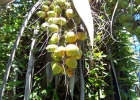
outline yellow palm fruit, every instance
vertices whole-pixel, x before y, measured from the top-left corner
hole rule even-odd
[[[58,24],[61,25],[65,25],[66,23],[66,19],[63,17],[59,17],[58,20]]]
[[[44,0],[43,5],[50,5],[51,3],[51,1],[49,0],[45,1]]]
[[[65,9],[71,8],[71,3],[69,2],[64,2],[66,3],[62,6],[61,7],[61,8],[67,10]]]
[[[46,5],[42,5],[41,10],[45,12],[49,11],[49,7]]]
[[[36,13],[38,17],[43,18],[47,17],[46,16],[45,12],[43,11],[39,11]]]
[[[58,47],[58,46],[54,44],[51,44],[47,46],[46,49],[48,52],[54,52]]]
[[[66,59],[65,62],[65,63],[67,67],[72,69],[76,68],[78,64],[75,58],[74,57],[70,57]]]
[[[54,11],[48,11],[47,13],[48,17],[56,17],[57,15],[58,14]]]
[[[53,17],[47,19],[46,17],[45,20],[46,21],[50,24],[57,24],[58,20],[59,19],[55,17],[51,18]]]
[[[57,6],[54,6],[53,10],[58,14],[62,14],[62,8],[60,6],[56,5]]]
[[[73,9],[70,8],[66,10],[65,13],[68,18],[73,18],[75,15]]]
[[[56,62],[53,62],[51,65],[52,70],[53,74],[59,74],[63,71],[63,67],[60,63]]]
[[[50,24],[48,28],[50,32],[58,32],[59,30],[59,26],[55,24],[51,24],[51,26]]]
[[[65,40],[69,43],[73,43],[76,42],[77,38],[77,35],[72,31],[68,31],[70,32],[66,32],[65,36]]]
[[[69,56],[74,56],[78,54],[79,48],[74,44],[69,44],[65,47],[66,55]]]
[[[87,33],[83,32],[78,32],[77,35],[77,40],[85,41],[83,40],[87,39]]]
[[[65,47],[61,46],[59,46],[54,52],[54,53],[56,56],[57,57],[63,57],[65,54]]]
[[[46,28],[50,25],[46,22],[45,22],[43,23],[42,24],[40,28],[44,31],[48,29]]]
[[[57,44],[59,42],[60,36],[58,33],[54,33],[51,37],[49,41],[49,44]]]
[[[63,57],[58,57],[53,53],[52,52],[51,57],[54,61],[62,61]]]
[[[66,0],[55,0],[56,2],[57,3],[61,6],[65,5]]]
[[[82,50],[79,50],[77,55],[74,56],[75,59],[79,60],[82,56],[83,53]]]
[[[65,6],[66,8],[70,8],[71,7],[71,3],[69,2],[65,2]]]

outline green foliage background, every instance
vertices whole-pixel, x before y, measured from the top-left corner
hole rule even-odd
[[[116,0],[104,0],[101,2],[96,0],[96,2],[91,4],[91,9],[94,11],[93,16],[94,25],[95,29],[94,45],[94,49],[91,48],[89,38],[83,44],[82,51],[83,49],[84,54],[81,60],[82,61],[83,73],[85,81],[85,100],[116,100],[114,95],[117,94],[116,88],[120,88],[120,95],[123,100],[137,100],[137,94],[134,90],[135,82],[137,82],[136,72],[138,67],[139,67],[139,63],[137,57],[134,53],[134,51],[131,46],[134,45],[132,39],[134,32],[131,32],[139,25],[135,23],[134,18],[127,22],[135,24],[132,30],[129,28],[124,29],[124,23],[121,23],[123,19],[118,19],[123,13],[130,14],[129,8],[120,8],[116,9],[112,29],[113,27],[112,34],[109,33],[110,29],[110,22],[109,17],[111,20],[112,15]],[[36,0],[30,0],[33,2],[26,2],[28,1],[21,0],[17,5],[10,4],[8,8],[2,8],[0,11],[1,16],[0,17],[0,61],[0,84],[1,86],[4,73],[6,69],[6,65],[8,61],[9,56],[17,35],[20,29],[22,24],[25,17],[28,13],[31,7],[35,4]],[[4,93],[3,100],[16,100],[23,99],[24,93],[26,74],[28,63],[30,49],[31,41],[33,37],[33,31],[41,20],[36,18],[36,14],[34,14],[27,25],[23,36],[20,41],[20,44],[17,50],[10,74],[9,79],[6,86],[6,90]],[[44,59],[46,59],[46,55],[45,51],[41,52],[40,48],[45,41],[44,35],[41,35],[40,38],[37,38],[37,42],[39,45],[34,49],[35,57],[36,55],[34,70],[31,95],[30,96],[30,100],[36,99],[37,100],[64,100],[67,93],[67,100],[72,100],[66,86],[64,84],[65,80],[64,76],[59,76],[60,79],[56,89],[55,84],[55,79],[47,87],[47,82],[46,77],[45,70],[44,66],[46,65]],[[74,89],[74,100],[80,100],[80,84],[78,79]],[[115,79],[113,76],[113,72],[111,69],[113,66],[115,69],[115,73],[116,77],[119,87],[114,86]],[[134,9],[138,6],[135,1],[134,4],[135,4]],[[138,11],[132,14],[133,15],[140,12]],[[104,5],[106,9],[104,13]]]

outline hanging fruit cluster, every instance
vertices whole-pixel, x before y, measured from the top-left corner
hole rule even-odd
[[[37,16],[43,19],[44,21],[41,26],[41,30],[46,31],[50,37],[46,50],[49,52],[51,52],[51,58],[53,59],[53,63],[52,61],[51,64],[53,74],[65,74],[69,76],[72,76],[74,72],[74,69],[77,68],[78,65],[77,60],[79,60],[82,56],[82,51],[79,44],[78,46],[78,42],[80,41],[84,41],[87,37],[87,36],[86,32],[77,32],[77,28],[81,21],[81,20],[74,8],[71,2],[68,2],[68,0],[56,0],[52,1],[45,1],[41,7],[41,11],[39,11],[37,12]]]

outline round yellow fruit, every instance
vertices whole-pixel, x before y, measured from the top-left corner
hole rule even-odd
[[[66,55],[69,56],[74,56],[78,54],[79,48],[74,44],[69,44],[65,47]]]
[[[56,17],[57,15],[58,14],[54,11],[48,11],[47,13],[48,17]]]
[[[66,0],[55,0],[57,4],[58,3],[61,7],[62,6],[65,4]]]
[[[85,41],[83,40],[87,39],[87,33],[83,32],[78,32],[77,35],[77,40]]]
[[[65,6],[66,8],[70,8],[71,7],[71,3],[69,2],[65,2]]]
[[[59,46],[54,52],[54,53],[56,56],[57,57],[63,57],[65,54],[65,47],[61,46]]]
[[[45,21],[46,21],[50,24],[57,24],[58,20],[58,18],[54,18],[56,17],[52,18],[45,19]]]
[[[66,19],[63,17],[59,17],[58,20],[57,24],[58,23],[60,25],[65,25],[66,23]]]
[[[45,12],[43,11],[39,11],[36,13],[38,17],[43,18],[47,17],[46,16]]]
[[[63,71],[63,67],[60,63],[54,62],[51,64],[51,66],[53,74],[59,74]]]
[[[56,4],[55,3],[51,3],[49,7],[52,11],[53,9]]]
[[[58,47],[58,46],[54,44],[51,44],[47,46],[46,49],[48,52],[54,52]]]
[[[74,21],[78,26],[82,21],[79,16],[80,15],[76,15],[73,19],[74,19]]]
[[[66,32],[65,36],[65,40],[69,43],[73,43],[76,42],[77,38],[77,35],[72,31],[68,31],[70,32]]]
[[[52,25],[49,25],[48,29],[50,30],[48,31],[54,32],[58,32],[59,30],[59,26],[55,24],[50,24]]]
[[[68,18],[73,18],[74,17],[74,13],[73,9],[70,8],[66,10],[65,13]]]
[[[73,57],[78,60],[82,57],[83,52],[81,51],[83,50],[79,50],[78,54]]]
[[[63,9],[67,9],[71,7],[71,3],[69,2],[64,2],[66,3],[62,6],[60,7]]]
[[[54,61],[62,61],[63,57],[58,57],[53,53],[52,52],[51,57]]]
[[[47,22],[45,22],[41,25],[41,29],[44,31],[47,30],[48,25],[49,26]]]
[[[74,69],[69,68],[65,68],[65,70],[63,67],[63,72],[62,70],[61,74],[66,75],[68,75],[70,77],[74,75]]]
[[[62,14],[62,10],[60,6],[56,5],[56,7],[55,5],[53,10],[58,14]]]
[[[54,33],[50,39],[49,42],[49,44],[57,44],[59,42],[60,36],[58,33]]]
[[[73,69],[77,67],[78,64],[75,58],[73,57],[69,57],[71,58],[67,58],[65,61],[65,65],[69,68]]]
[[[49,7],[46,5],[42,5],[41,10],[45,12],[49,11]]]
[[[50,5],[51,3],[51,1],[49,0],[45,1],[42,3],[45,5]]]

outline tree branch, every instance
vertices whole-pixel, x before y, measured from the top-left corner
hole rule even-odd
[[[33,51],[35,44],[35,39],[33,39],[32,42],[30,50],[29,58],[28,67],[26,75],[26,82],[24,94],[24,100],[29,100],[29,97],[31,92],[32,80],[32,74],[34,66],[34,63],[35,57],[33,53]]]

